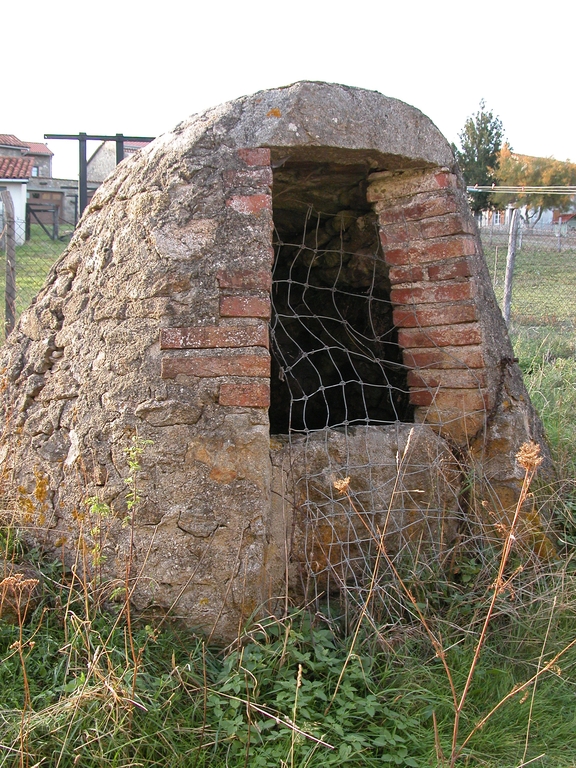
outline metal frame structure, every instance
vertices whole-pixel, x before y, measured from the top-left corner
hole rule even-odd
[[[76,140],[79,142],[79,215],[81,216],[88,203],[87,157],[86,142],[90,140],[103,141],[114,141],[116,144],[116,160],[117,164],[123,160],[124,156],[124,142],[129,141],[148,142],[153,141],[155,137],[124,136],[121,132],[114,135],[104,135],[88,134],[84,132],[80,132],[76,135],[62,134],[44,134],[45,139],[53,139]]]

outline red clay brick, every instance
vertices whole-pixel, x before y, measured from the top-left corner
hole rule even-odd
[[[437,412],[433,420],[441,425],[443,413],[445,418],[447,431],[451,431],[448,422],[458,416],[480,411],[484,413],[487,409],[488,396],[485,390],[477,389],[466,389],[446,388],[437,391],[433,390],[419,389],[410,392],[410,403],[419,406],[434,406]]]
[[[387,247],[405,243],[409,243],[415,240],[422,240],[422,235],[418,222],[400,222],[402,223],[392,224],[380,227],[380,237],[383,247]]]
[[[474,255],[476,251],[475,239],[469,236],[444,238],[434,242],[429,242],[425,240],[410,243],[408,247],[387,250],[384,244],[385,251],[384,255],[386,262],[390,265],[398,266],[416,264],[424,264],[428,262],[441,261],[448,259]]]
[[[255,407],[267,408],[270,404],[270,388],[269,383],[257,382],[246,384],[224,383],[220,386],[219,399],[219,404],[224,406]]]
[[[375,204],[374,208],[378,214],[378,219],[380,226],[384,226],[405,222],[404,207],[400,205],[390,205],[383,202]]]
[[[265,166],[245,169],[230,169],[223,171],[223,179],[229,187],[238,187],[255,185],[264,186],[270,186],[272,183],[272,168]]]
[[[471,265],[468,259],[463,258],[456,260],[430,265],[427,269],[429,279],[433,281],[446,280],[457,278],[469,277],[472,274]]]
[[[245,164],[249,166],[269,166],[271,161],[270,153],[270,149],[266,148],[244,148],[238,150],[238,155]]]
[[[162,379],[169,379],[174,378],[180,374],[198,377],[245,376],[250,377],[270,377],[270,356],[240,355],[233,356],[229,355],[209,355],[166,358],[162,360]]]
[[[435,406],[440,409],[447,408],[445,409],[457,410],[461,413],[469,413],[475,411],[483,411],[487,410],[489,397],[485,390],[476,388],[467,389],[446,388],[437,392],[434,399]]]
[[[451,369],[470,368],[477,369],[484,368],[485,364],[482,347],[478,346],[471,346],[465,345],[456,347],[432,348],[420,348],[404,349],[403,354],[404,364],[411,369]]]
[[[270,270],[266,269],[222,269],[218,271],[217,276],[220,288],[227,289],[233,288],[237,289],[270,291],[272,284],[272,275]]]
[[[406,201],[404,206],[396,204],[392,206],[388,205],[384,201],[375,204],[374,209],[378,215],[378,219],[381,226],[404,221],[419,221],[425,219],[458,212],[458,202],[454,195],[444,193],[434,194],[429,193],[415,196],[414,200]]]
[[[428,171],[422,172],[406,171],[401,173],[385,171],[370,174],[367,195],[368,202],[375,202],[382,200],[407,197],[423,192],[432,192],[450,187],[456,188],[458,184],[457,177],[448,171]]]
[[[421,220],[438,216],[454,213],[458,210],[458,204],[454,195],[437,195],[426,200],[428,201],[416,202],[406,207],[405,215],[408,220]]]
[[[435,180],[439,188],[456,187],[457,185],[457,179],[455,175],[445,171],[435,174]]]
[[[426,280],[428,276],[428,272],[424,267],[416,265],[408,265],[404,266],[394,266],[389,268],[389,278],[392,285],[411,282],[420,282]]]
[[[238,213],[249,215],[257,214],[263,211],[272,211],[272,199],[270,195],[266,194],[244,195],[233,196],[226,200],[226,205],[230,207]]]
[[[228,296],[220,298],[220,317],[247,317],[269,319],[271,315],[271,307],[269,298],[237,296]]]
[[[437,238],[460,234],[476,234],[473,225],[470,219],[457,214],[449,214],[431,219],[425,219],[420,222],[420,225],[423,238]]]
[[[407,382],[409,387],[415,389],[430,389],[434,390],[439,388],[458,389],[465,389],[482,388],[486,387],[486,373],[484,369],[476,370],[472,369],[464,368],[460,369],[420,370],[409,370],[407,377]]]
[[[470,280],[460,282],[450,281],[435,283],[421,283],[405,286],[407,287],[393,287],[391,291],[390,300],[395,305],[417,305],[421,303],[444,302],[464,301],[473,298],[474,293],[473,284]]]
[[[409,392],[409,400],[410,404],[420,406],[430,406],[433,401],[433,392],[429,390],[417,390]]]
[[[408,328],[400,329],[398,335],[398,344],[403,348],[410,348],[454,346],[466,346],[480,344],[482,340],[479,324],[475,323],[466,323],[453,326],[437,326],[424,329],[416,328]]]
[[[442,304],[403,306],[396,307],[393,311],[394,324],[398,327],[424,327],[471,322],[478,319],[476,306],[472,303],[464,303],[460,304]]]
[[[260,346],[268,348],[269,340],[268,328],[264,325],[257,326],[220,326],[169,328],[161,329],[160,336],[160,343],[161,349],[212,348],[237,348],[255,346]]]

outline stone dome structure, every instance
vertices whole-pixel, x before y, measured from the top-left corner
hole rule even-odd
[[[490,284],[476,228],[450,146],[430,120],[413,107],[375,92],[331,84],[303,82],[238,99],[190,118],[124,162],[96,193],[65,253],[54,266],[45,285],[0,352],[5,426],[0,449],[5,471],[17,489],[20,521],[34,540],[72,560],[98,552],[97,565],[109,578],[129,578],[134,603],[169,609],[195,627],[224,639],[234,636],[242,622],[280,596],[304,594],[310,576],[325,590],[360,579],[370,544],[334,489],[334,480],[347,478],[375,527],[390,523],[390,547],[423,540],[439,551],[453,539],[460,491],[459,466],[478,464],[493,504],[504,512],[515,505],[522,477],[513,458],[522,441],[541,438],[541,429],[526,392]],[[137,477],[138,504],[128,513],[125,448],[146,442]],[[108,506],[112,516],[95,524],[91,497]],[[399,455],[404,483],[398,499]]]

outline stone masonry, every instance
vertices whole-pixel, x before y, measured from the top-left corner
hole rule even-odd
[[[201,630],[226,641],[252,614],[272,609],[275,598],[285,593],[286,558],[306,562],[302,541],[291,541],[292,531],[306,528],[306,519],[278,516],[278,460],[270,459],[270,425],[272,419],[270,322],[275,232],[293,233],[310,200],[343,222],[342,210],[358,223],[377,218],[382,280],[390,284],[391,329],[403,367],[406,410],[428,450],[476,465],[486,482],[485,492],[503,515],[515,504],[522,476],[513,459],[522,441],[542,438],[540,425],[527,396],[487,274],[474,221],[468,212],[464,186],[449,146],[433,124],[416,109],[377,93],[336,85],[305,82],[239,99],[191,118],[120,165],[96,193],[68,248],[53,268],[44,287],[1,350],[2,400],[5,425],[0,451],[5,476],[17,490],[20,523],[32,540],[74,561],[80,553],[88,570],[95,547],[105,555],[99,566],[107,578],[125,579],[128,561],[135,606],[169,611]],[[132,519],[126,522],[126,448],[133,441],[147,441],[137,482],[140,500]],[[98,543],[88,498],[95,496],[110,506],[112,516],[100,522]],[[451,474],[450,489],[438,496],[440,507],[457,503],[457,482]],[[365,255],[361,248],[348,271],[362,285]],[[339,439],[327,437],[334,446],[344,473],[346,452]]]

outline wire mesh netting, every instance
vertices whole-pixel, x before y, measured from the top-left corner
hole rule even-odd
[[[392,317],[388,271],[378,236],[377,222],[371,212],[324,214],[309,207],[298,237],[276,234],[272,297],[271,346],[273,356],[270,416],[275,473],[285,516],[291,517],[291,590],[308,598],[335,603],[343,610],[361,611],[373,600],[369,615],[377,621],[394,621],[411,608],[399,586],[400,571],[416,578],[427,577],[446,565],[462,528],[463,518],[459,501],[461,481],[458,464],[448,445],[427,428],[413,423],[413,410],[409,403],[407,376]]]
[[[310,210],[305,218],[301,241],[285,243],[276,232],[276,258],[273,276],[273,314],[271,334],[275,373],[273,377],[273,432],[305,431],[356,424],[378,424],[410,419],[405,369],[392,318],[388,272],[380,247],[375,223],[371,215],[349,218],[326,216]]]
[[[516,239],[516,257],[512,285],[511,320],[513,327],[537,325],[576,327],[576,230],[558,230],[520,228]],[[502,303],[509,236],[507,227],[481,228],[482,243],[497,299]]]

